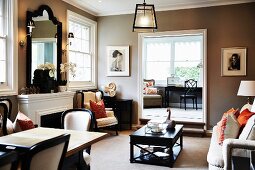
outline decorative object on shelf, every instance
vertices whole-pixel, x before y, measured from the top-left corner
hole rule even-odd
[[[71,62],[69,63],[64,63],[60,64],[60,70],[61,76],[61,80],[59,81],[59,85],[61,85],[62,86],[67,84],[67,73],[70,72],[70,74],[74,77],[76,76],[75,71],[76,73],[75,67],[76,69],[76,64]]]
[[[49,70],[49,76],[54,78],[55,77],[55,73],[56,69],[54,65],[54,64],[46,62],[47,63],[38,65],[37,69],[42,70]]]
[[[221,52],[222,54],[221,72],[221,76],[246,76],[246,48],[242,47],[234,47],[232,48],[222,48]]]
[[[134,31],[139,32],[154,32],[157,28],[157,23],[155,9],[153,4],[147,4],[146,5],[145,0],[143,4],[136,4],[135,14],[134,18],[133,27],[133,33]]]
[[[129,46],[107,46],[107,76],[129,76]]]
[[[255,96],[255,81],[247,80],[242,80],[240,83],[240,85],[238,91],[237,96],[244,96],[248,97],[247,99],[247,103],[250,104],[252,104],[252,102],[250,98],[254,96]]]
[[[38,88],[40,88],[40,93],[51,93],[55,88],[55,84],[54,75],[53,78],[51,72],[50,74],[50,69],[44,69],[46,70],[41,69],[37,69],[34,71],[33,86],[34,86]]]
[[[65,85],[59,85],[58,87],[58,91],[61,92],[67,91],[67,86]]]
[[[104,92],[109,94],[110,97],[114,97],[116,94],[116,84],[112,82],[113,83],[109,83],[109,85],[104,87]]]
[[[29,88],[28,87],[24,87],[20,89],[20,95],[35,94],[39,94],[40,92],[40,88],[38,87],[33,86]]]
[[[176,124],[177,123],[173,120],[171,120],[171,109],[169,108],[167,108],[168,116],[165,122],[167,125],[166,129],[169,130],[174,129]]]

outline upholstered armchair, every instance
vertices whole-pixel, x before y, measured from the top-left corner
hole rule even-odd
[[[103,92],[101,91],[95,90],[92,90],[88,91],[78,91],[76,95],[77,105],[78,108],[84,108],[88,109],[92,111],[96,120],[95,123],[95,130],[98,131],[99,131],[100,128],[113,128],[115,131],[117,136],[118,134],[118,121],[114,113],[115,109],[116,108],[105,108],[103,101]],[[102,112],[100,111],[107,113],[105,114],[107,115],[103,116],[98,115],[97,111]],[[95,109],[96,106],[100,107],[99,109]],[[93,106],[90,105],[93,104]]]
[[[155,85],[155,80],[153,79],[144,79],[143,96],[143,103],[144,107],[162,107],[163,99],[162,101],[163,91],[156,88]]]

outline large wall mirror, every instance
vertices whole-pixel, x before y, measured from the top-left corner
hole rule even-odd
[[[60,66],[62,59],[62,23],[58,21],[56,17],[54,16],[52,11],[50,7],[46,5],[42,5],[35,11],[27,11],[26,26],[33,24],[33,28],[27,27],[27,82],[27,86],[30,87],[33,83],[33,78],[35,69],[37,69],[38,65],[42,64],[51,63],[56,67],[55,77],[58,82],[60,79]]]

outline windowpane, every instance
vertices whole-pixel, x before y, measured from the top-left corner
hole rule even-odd
[[[4,1],[2,0],[0,0],[0,36],[3,36],[4,34],[4,24],[5,26],[4,21],[4,10],[3,12],[4,8],[3,9],[4,5]]]
[[[147,62],[146,69],[146,79],[152,79],[152,78],[156,80],[165,80],[167,79],[165,78],[170,76],[170,62]]]
[[[195,60],[199,61],[201,58],[201,42],[176,42],[175,45],[175,61],[188,61]]]
[[[1,74],[0,79],[1,84],[2,82],[6,82],[6,62],[1,60],[0,61],[0,74],[1,72],[0,76]]]
[[[171,44],[169,43],[148,43],[147,48],[147,61],[170,61],[171,51]]]
[[[160,37],[161,38],[155,37],[149,38],[145,40],[146,46],[146,56],[145,58],[146,62],[145,79],[155,79],[156,84],[166,84],[167,80],[167,77],[174,76],[180,78],[180,83],[185,80],[192,78],[198,81],[202,81],[201,76],[202,73],[201,68],[203,50],[202,47],[202,36],[198,35],[199,36],[193,35],[195,36],[178,36],[170,37],[172,36]]]

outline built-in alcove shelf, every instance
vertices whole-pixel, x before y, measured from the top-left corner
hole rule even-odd
[[[36,94],[22,95],[18,95],[19,110],[23,113],[27,115],[34,123],[38,124],[38,126],[41,126],[41,117],[47,115],[58,113],[65,111],[65,110],[73,108],[73,102],[74,92],[65,91],[67,92],[52,93]]]

